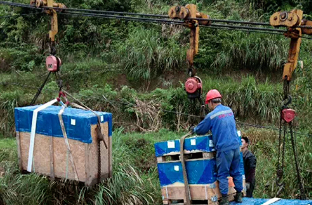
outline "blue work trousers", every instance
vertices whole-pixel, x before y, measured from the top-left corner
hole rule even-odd
[[[241,192],[243,188],[242,174],[240,170],[240,150],[238,147],[237,149],[233,149],[226,151],[217,151],[216,163],[217,167],[217,176],[218,178],[220,191],[222,195],[227,195],[228,191],[228,178],[226,177],[230,176],[233,177],[233,181],[237,192]]]

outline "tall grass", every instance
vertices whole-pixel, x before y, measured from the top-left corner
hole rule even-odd
[[[250,148],[257,158],[256,179],[255,197],[261,197],[268,198],[276,195],[279,188],[276,184],[276,170],[278,159],[278,131],[262,130],[251,128],[244,130],[243,135],[248,136],[251,140],[251,144]],[[307,135],[297,135],[297,153],[299,168],[304,185],[307,189],[306,193],[308,198],[312,197],[311,191],[309,191],[312,183],[311,172],[311,165],[312,161],[311,152],[307,148],[311,146],[312,138]],[[297,178],[292,148],[289,134],[286,141],[285,154],[285,163],[283,180],[285,185],[284,189],[280,196],[283,198],[298,198],[300,193]]]
[[[227,38],[222,40],[222,51],[218,53],[216,58],[211,67],[215,67],[227,69],[246,69],[258,72],[269,71],[273,71],[273,72],[282,67],[283,63],[285,63],[287,58],[288,46],[289,44],[286,38],[272,35],[271,34],[268,38],[268,34],[258,34],[252,33],[248,34],[241,32],[231,33]]]
[[[160,36],[160,32],[157,30],[152,28],[146,29],[142,27],[136,27],[129,34],[127,39],[123,42],[117,47],[117,52],[113,56],[116,62],[120,62],[130,78],[134,79],[138,79],[149,80],[166,71],[171,71],[180,69],[185,61],[185,57],[186,49],[175,41],[179,38],[170,37],[172,38],[165,40]]]

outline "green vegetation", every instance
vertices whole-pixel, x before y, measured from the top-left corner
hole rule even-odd
[[[114,177],[91,189],[80,186],[75,186],[69,183],[65,186],[61,183],[50,183],[47,178],[32,174],[22,175],[18,173],[16,151],[14,141],[14,107],[28,106],[47,74],[44,61],[49,52],[48,35],[50,17],[42,13],[32,14],[26,9],[0,6],[0,167],[5,167],[5,175],[0,180],[0,204],[159,204],[161,200],[153,144],[159,141],[179,138],[182,132],[187,130],[193,119],[187,115],[194,112],[184,90],[183,83],[187,77],[185,56],[189,45],[189,30],[180,26],[162,25],[93,18],[59,15],[59,32],[57,36],[57,55],[61,57],[63,63],[60,74],[65,90],[94,110],[113,112],[114,128]],[[219,30],[201,27],[199,52],[195,59],[197,74],[203,81],[203,94],[213,88],[218,88],[223,96],[223,102],[234,110],[238,122],[278,126],[283,89],[281,79],[283,66],[287,58],[290,40],[281,35],[261,34],[230,30]],[[268,22],[270,15],[279,10],[303,9],[306,18],[312,19],[312,5],[311,1],[295,0],[221,0],[179,1],[165,0],[151,1],[135,0],[81,1],[63,0],[67,7],[144,13],[167,14],[170,5],[196,3],[200,11],[209,14],[212,18],[238,20]],[[300,168],[307,187],[311,186],[311,137],[312,129],[310,125],[312,116],[312,68],[311,63],[312,41],[303,38],[299,60],[303,62],[303,68],[299,64],[291,82],[292,108],[297,111],[296,129],[305,134],[297,138]],[[277,187],[272,187],[277,159],[277,132],[240,127],[253,141],[253,149],[258,159],[257,182],[256,197],[273,197]],[[282,197],[295,198],[298,194],[292,159],[286,158],[285,182],[289,185]],[[58,88],[53,75],[43,90],[37,103],[45,103],[58,95]],[[29,4],[28,0],[19,0],[14,2]],[[287,156],[291,156],[291,149],[287,146]],[[195,114],[199,115],[199,104]],[[199,116],[194,122],[199,122]]]
[[[20,175],[17,169],[17,159],[15,139],[1,139],[0,142],[1,153],[0,158],[0,165],[5,168],[5,174],[3,178],[0,178],[0,197],[5,204],[23,204],[27,205],[36,204],[131,204],[162,204],[154,147],[155,142],[177,139],[181,137],[183,133],[176,133],[163,129],[157,132],[143,134],[135,133],[132,134],[124,133],[122,128],[113,131],[113,177],[93,188],[89,188],[69,182],[51,182],[45,177],[35,175],[37,174]],[[275,164],[277,160],[277,150],[278,140],[277,132],[266,130],[248,129],[241,127],[244,135],[253,139],[251,149],[257,157],[257,168],[256,172],[257,182],[255,193],[256,198],[264,198],[273,197],[277,190],[277,186],[274,186],[275,178]],[[300,166],[302,170],[304,182],[306,186],[312,183],[310,165],[312,162],[312,157],[309,149],[312,144],[312,139],[305,136],[298,136],[297,141],[300,154],[299,159]],[[285,160],[285,183],[287,184],[285,192],[281,197],[288,198],[296,198],[298,192],[293,159],[290,146],[287,146],[287,150]],[[312,197],[312,193],[308,192],[308,197]]]

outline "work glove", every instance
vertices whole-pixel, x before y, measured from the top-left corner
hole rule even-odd
[[[189,127],[189,132],[190,130],[191,134],[194,134],[194,130],[195,126],[193,125]]]

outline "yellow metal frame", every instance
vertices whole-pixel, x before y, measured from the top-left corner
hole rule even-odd
[[[301,41],[301,37],[303,33],[301,28],[296,28],[296,26],[298,26],[302,25],[303,19],[302,21],[303,15],[303,11],[298,9],[296,9],[289,12],[277,12],[273,14],[270,18],[270,24],[275,27],[284,26],[288,27],[288,31],[283,34],[287,37],[292,39],[291,40],[289,50],[287,63],[285,64],[283,72],[283,79],[289,81],[291,80],[292,76],[293,73],[297,66],[298,58],[300,50]],[[304,24],[310,23],[312,23],[308,21],[304,21],[307,22]],[[309,33],[303,32],[307,35]],[[310,32],[312,31],[307,30]]]
[[[189,4],[184,7],[182,6],[174,6],[170,8],[168,12],[168,16],[173,19],[181,19],[185,21],[184,27],[185,26],[191,29],[190,38],[190,47],[187,52],[187,60],[189,64],[189,66],[192,70],[192,75],[195,75],[195,71],[193,69],[194,58],[197,53],[198,53],[199,43],[199,24],[204,25],[208,25],[212,23],[209,21],[210,17],[208,15],[198,12],[195,4]],[[204,21],[192,20],[192,18],[198,18],[207,19],[207,21]]]
[[[37,8],[46,7],[50,7],[44,10],[49,15],[51,15],[51,29],[49,32],[49,37],[51,41],[51,42],[55,42],[55,37],[58,32],[58,20],[57,13],[55,9],[56,8],[66,8],[66,6],[64,4],[60,3],[56,3],[52,0],[31,0],[30,4],[35,5],[36,5]]]

